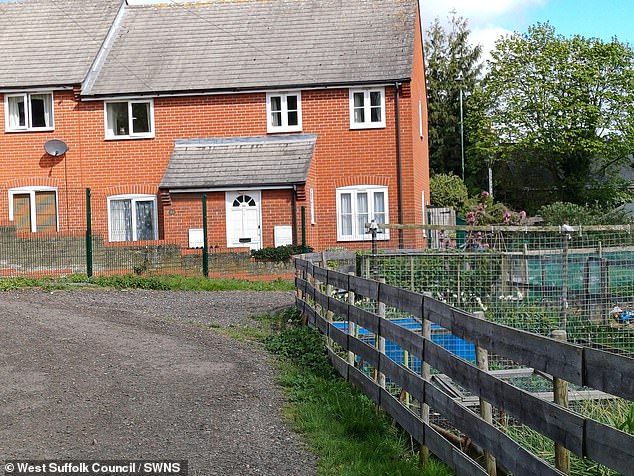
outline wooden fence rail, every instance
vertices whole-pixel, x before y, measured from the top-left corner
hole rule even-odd
[[[350,352],[376,369],[422,404],[427,404],[494,457],[499,465],[518,475],[565,474],[521,447],[508,436],[415,372],[392,360],[374,346],[335,325],[331,318],[347,322],[347,326],[358,326],[393,342],[412,355],[448,376],[461,386],[512,416],[521,423],[546,436],[578,456],[589,458],[625,475],[634,475],[634,437],[528,393],[459,358],[432,341],[373,312],[333,296],[330,290],[334,289],[392,307],[409,314],[420,322],[431,321],[449,330],[453,334],[490,352],[580,386],[586,386],[634,401],[634,359],[550,339],[479,319],[475,316],[418,293],[316,266],[307,259],[296,258],[296,306],[306,317],[308,324],[316,328],[338,346],[344,356]],[[331,346],[329,353],[334,366],[340,374],[362,390],[393,417],[409,433],[461,475],[487,474],[485,470],[449,442],[373,379],[367,376],[348,359],[340,357]]]

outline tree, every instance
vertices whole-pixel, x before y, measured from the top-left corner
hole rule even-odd
[[[452,12],[447,30],[440,22],[438,18],[434,20],[425,38],[425,46],[428,116],[428,134],[430,153],[430,166],[434,173],[448,173],[462,175],[460,125],[460,88],[462,87],[464,98],[472,91],[481,72],[480,58],[481,54],[481,46],[472,46],[469,40],[470,31],[466,20]],[[465,144],[469,141],[465,137]]]
[[[468,190],[461,178],[451,173],[447,174],[435,174],[430,177],[430,196],[431,204],[435,207],[452,207],[459,210],[464,206],[468,198]]]
[[[593,38],[589,39],[576,35],[569,39],[557,34],[552,26],[547,23],[531,26],[526,34],[514,34],[499,39],[488,63],[488,72],[474,95],[473,102],[479,106],[470,118],[469,128],[474,139],[469,153],[479,161],[495,160],[504,163],[517,180],[509,184],[511,188],[542,189],[549,187],[554,190],[552,201],[558,200],[579,203],[597,200],[604,203],[606,186],[615,175],[618,168],[632,151],[634,143],[634,54],[630,47],[615,40],[608,42]],[[525,206],[515,200],[512,205]]]

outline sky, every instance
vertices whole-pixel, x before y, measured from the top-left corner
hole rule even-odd
[[[609,42],[614,36],[620,41],[634,46],[634,31],[631,20],[634,16],[634,0],[447,0],[419,0],[422,14],[423,28],[428,25],[438,16],[443,23],[451,10],[455,10],[458,15],[467,18],[473,41],[482,45],[484,52],[492,49],[496,39],[501,35],[516,31],[522,33],[526,32],[528,27],[539,22],[548,22],[554,27],[556,32],[567,37],[577,34],[587,37],[595,37]]]

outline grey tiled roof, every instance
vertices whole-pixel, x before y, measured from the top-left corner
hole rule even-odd
[[[2,57],[0,68],[0,88],[7,88],[36,86],[69,85],[81,83],[86,75],[120,6],[120,0],[27,0],[18,2],[0,3],[0,50]]]
[[[417,0],[218,0],[208,2],[176,4],[127,6],[123,21],[94,84],[88,84],[84,94],[89,95],[244,89],[376,82],[411,78]]]
[[[288,186],[305,182],[316,142],[316,135],[278,135],[280,136],[248,137],[225,139],[207,139],[177,140],[168,166],[159,187],[170,189],[202,189],[235,188],[257,186]]]

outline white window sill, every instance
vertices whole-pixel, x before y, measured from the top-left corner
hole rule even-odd
[[[270,134],[281,133],[298,132],[302,132],[302,127],[300,126],[295,126],[291,127],[274,127],[276,128],[268,127],[266,132]]]
[[[146,135],[132,135],[110,136],[106,136],[105,139],[107,141],[128,140],[146,139],[150,139],[155,138],[155,134],[148,134]]]
[[[54,127],[49,127],[45,128],[32,128],[10,129],[5,129],[6,134],[7,133],[19,133],[40,132],[51,132],[55,130]]]
[[[354,130],[369,129],[383,129],[387,126],[383,123],[354,123],[350,125],[350,129]]]

